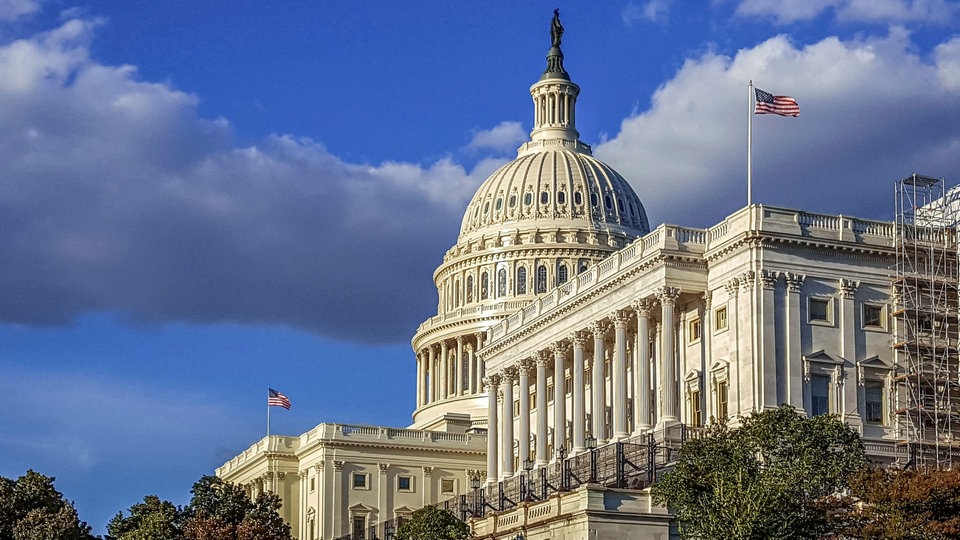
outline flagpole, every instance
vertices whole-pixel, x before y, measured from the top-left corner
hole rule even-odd
[[[269,394],[269,388],[268,386],[268,390],[267,421],[267,436],[269,439],[270,433],[270,415]]]
[[[753,131],[752,127],[753,123],[753,116],[752,105],[755,93],[753,87],[752,80],[750,80],[748,86],[748,129],[747,168],[747,179],[748,183],[747,190],[747,206],[749,207],[752,203],[752,137]]]

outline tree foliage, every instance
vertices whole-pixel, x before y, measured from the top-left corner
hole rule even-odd
[[[414,512],[409,520],[405,521],[396,531],[396,540],[467,540],[472,536],[468,526],[449,511],[427,506]]]
[[[108,526],[108,540],[292,540],[289,525],[285,523],[279,513],[281,502],[277,494],[263,493],[252,501],[240,487],[225,482],[214,476],[204,476],[193,485],[191,503],[181,509],[154,496],[145,497],[144,502],[133,505],[126,517],[121,513],[114,517]]]
[[[193,495],[191,502],[183,511],[183,537],[187,540],[292,540],[290,528],[279,514],[282,500],[275,494],[266,492],[259,495],[255,500],[251,501],[240,487],[225,482],[215,476],[203,476],[193,487],[191,491]]]
[[[809,418],[801,417],[792,407],[782,406],[776,409],[753,414],[743,420],[739,428],[733,429],[724,424],[715,424],[709,427],[703,437],[687,441],[681,449],[674,469],[653,486],[653,495],[656,502],[667,505],[676,515],[682,538],[748,540],[816,538],[828,532],[830,526],[824,507],[829,497],[844,490],[851,475],[866,465],[865,451],[857,433],[846,427],[836,416],[826,415]]]
[[[937,540],[960,539],[960,470],[921,470],[867,469],[856,475],[851,479],[849,492],[837,498],[831,516],[837,532],[835,538],[888,539],[895,540]]]
[[[54,479],[29,469],[24,475],[15,480],[0,477],[0,540],[91,540],[95,538],[90,532],[91,528],[84,522],[80,520],[73,504],[65,500],[62,495],[54,486]]]

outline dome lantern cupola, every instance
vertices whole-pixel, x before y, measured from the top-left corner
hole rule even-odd
[[[529,89],[534,102],[534,127],[531,133],[532,146],[538,146],[540,142],[555,141],[561,145],[569,145],[589,152],[589,146],[578,144],[579,134],[575,127],[575,103],[580,90],[579,86],[572,82],[563,65],[563,54],[560,47],[563,28],[559,20],[559,10],[555,9],[551,27],[551,45],[547,57],[547,66],[539,81]],[[520,150],[523,152],[528,145],[524,145]]]

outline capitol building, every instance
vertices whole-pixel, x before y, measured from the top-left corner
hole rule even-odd
[[[456,244],[448,249],[433,276],[438,292],[437,314],[421,324],[412,339],[416,371],[416,407],[406,428],[324,423],[301,435],[264,437],[216,470],[218,477],[243,486],[253,496],[265,490],[278,493],[295,538],[313,540],[390,538],[399,524],[424,505],[439,504],[468,521],[478,539],[676,539],[668,510],[651,503],[649,487],[685,440],[714,419],[736,424],[746,414],[787,404],[808,415],[835,414],[862,436],[870,458],[883,463],[902,462],[911,450],[904,437],[952,437],[952,433],[926,433],[910,414],[898,349],[906,289],[897,289],[898,224],[754,204],[736,210],[708,229],[661,224],[651,228],[641,199],[624,176],[594,157],[575,127],[580,89],[565,69],[556,16],[546,69],[531,87],[534,127],[515,158],[488,177],[467,205]]]

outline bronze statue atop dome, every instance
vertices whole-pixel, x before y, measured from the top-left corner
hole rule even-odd
[[[562,35],[564,31],[564,29],[559,19],[559,9],[554,9],[554,15],[551,24],[551,41],[553,47],[560,47]]]

